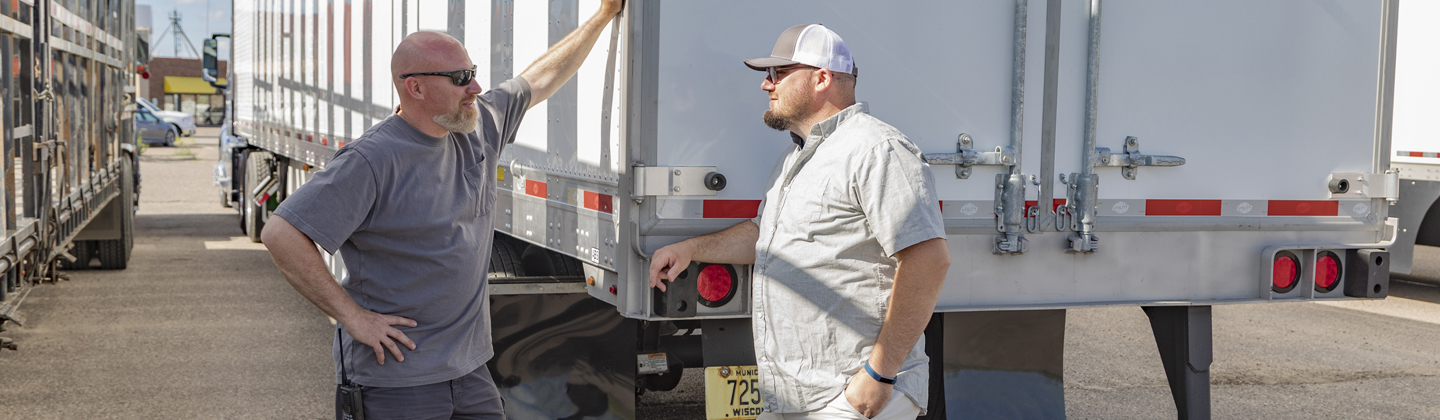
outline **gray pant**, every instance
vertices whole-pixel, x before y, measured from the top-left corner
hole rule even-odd
[[[454,380],[421,386],[392,388],[382,387],[363,387],[363,400],[365,420],[403,419],[407,420],[462,419],[506,420],[499,392],[486,366],[483,365],[474,371]],[[342,418],[337,405],[337,419]]]

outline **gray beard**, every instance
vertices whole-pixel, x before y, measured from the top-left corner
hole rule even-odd
[[[464,133],[468,133],[476,130],[479,115],[478,110],[471,110],[461,107],[453,112],[433,117],[433,121],[452,132]]]

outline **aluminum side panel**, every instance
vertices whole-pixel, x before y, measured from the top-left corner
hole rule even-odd
[[[1433,24],[1440,21],[1440,2],[1406,1],[1400,9],[1396,64],[1396,82],[1392,139],[1392,151],[1440,152],[1440,76],[1440,55],[1434,54],[1440,43],[1440,25]],[[1440,158],[1429,158],[1392,155],[1393,162],[1415,163],[1440,166]]]
[[[611,25],[602,31],[597,42],[575,77],[544,103],[533,104],[523,120],[515,141],[501,157],[503,163],[540,170],[554,175],[582,180],[612,187],[617,185],[619,166],[624,159],[616,159],[619,143],[624,137],[618,116],[623,108],[625,64],[623,48],[624,38],[612,39],[615,25]],[[586,0],[570,3],[565,7],[546,7],[544,3],[515,2],[514,7],[512,77],[518,75],[554,43],[573,30],[574,26],[592,16],[599,7],[599,1]],[[491,66],[502,66],[507,63],[495,62]],[[500,74],[493,69],[483,74]],[[504,80],[492,80],[496,85]]]
[[[872,114],[898,128],[927,153],[955,153],[957,135],[967,133],[975,138],[975,148],[988,150],[1009,143],[1014,9],[1013,2],[930,2],[921,8],[862,1],[804,1],[796,2],[701,2],[663,8],[660,22],[658,144],[659,166],[716,166],[730,184],[715,199],[759,199],[775,160],[792,145],[789,135],[765,127],[760,116],[768,107],[767,93],[760,89],[764,74],[745,67],[741,60],[769,55],[779,33],[796,24],[821,22],[845,39],[859,70],[857,100],[867,102]],[[1045,14],[1043,1],[1030,1],[1026,79],[1030,81],[1026,99],[1024,172],[1039,173]],[[943,199],[992,196],[996,167],[977,167],[969,180],[956,180],[951,166],[936,166],[937,187]]]
[[[493,86],[497,83],[490,80],[491,57],[492,49],[490,40],[492,31],[491,26],[493,5],[491,1],[466,1],[464,7],[462,20],[464,29],[462,41],[472,61],[478,68],[476,78],[481,85],[487,88]]]
[[[1377,100],[1384,17],[1383,2],[1354,0],[1318,2],[1256,2],[1233,0],[1209,2],[1105,0],[1101,10],[1097,145],[1119,152],[1127,135],[1139,137],[1141,153],[1185,157],[1184,166],[1168,168],[1140,168],[1137,180],[1122,179],[1118,168],[1100,168],[1099,198],[1216,198],[1261,197],[1269,199],[1325,200],[1327,175],[1336,172],[1372,172],[1377,132]],[[1060,122],[1057,128],[1057,173],[1079,172],[1083,121],[1067,117],[1084,111],[1085,80],[1061,75]],[[1064,11],[1061,69],[1085,69],[1089,2],[1068,2]]]
[[[232,56],[230,63],[233,75],[229,76],[231,85],[230,93],[238,106],[230,111],[236,120],[251,123],[256,120],[255,97],[256,99],[255,84],[257,62],[256,49],[257,45],[256,32],[258,23],[256,5],[250,1],[235,1],[231,12],[233,16],[231,44],[232,48]],[[249,134],[248,130],[241,132]]]

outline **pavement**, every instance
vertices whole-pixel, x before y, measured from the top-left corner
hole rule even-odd
[[[237,212],[221,206],[210,176],[217,155],[215,129],[202,127],[195,137],[183,138],[178,148],[147,147],[140,159],[143,185],[134,252],[127,270],[69,272],[70,281],[35,286],[20,309],[28,319],[24,327],[9,326],[0,336],[15,339],[20,351],[0,351],[0,419],[183,419],[208,418],[307,419],[333,418],[333,368],[328,349],[334,327],[326,316],[298,295],[281,277],[264,248],[241,236]],[[1399,419],[1440,418],[1440,299],[1440,248],[1417,246],[1415,273],[1392,277],[1391,298],[1376,301],[1226,305],[1213,308],[1212,406],[1215,418],[1314,419],[1394,418]],[[1147,319],[1137,307],[1068,310],[1064,378],[1067,417],[1074,419],[1172,419],[1176,415]],[[677,391],[647,393],[639,398],[638,414],[645,419],[694,420],[703,418],[704,391],[700,369],[687,369]]]
[[[20,351],[0,351],[0,419],[193,419],[216,418],[301,419],[333,418],[333,369],[329,352],[333,329],[327,317],[298,294],[283,280],[264,248],[241,237],[237,212],[221,206],[210,176],[216,157],[216,128],[201,128],[195,137],[182,138],[177,148],[147,147],[141,157],[142,189],[134,249],[127,270],[71,270],[69,281],[35,286],[21,308],[28,318],[24,327],[7,326],[4,336],[15,339]]]

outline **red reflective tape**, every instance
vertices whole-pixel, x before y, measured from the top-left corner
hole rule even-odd
[[[605,213],[613,213],[613,197],[609,195],[592,192],[588,191],[584,191],[583,207],[592,210],[599,211]]]
[[[1146,207],[1145,211],[1147,216],[1221,216],[1222,200],[1146,200]]]
[[[1057,207],[1066,204],[1066,199],[1061,198],[1052,199],[1052,206],[1048,210],[1053,211]],[[1029,208],[1037,205],[1038,200],[1026,200],[1024,203],[1025,210],[1028,212]]]
[[[1338,216],[1338,201],[1312,201],[1290,200],[1270,200],[1268,206],[1268,215],[1273,216]]]
[[[1422,152],[1409,152],[1410,157],[1424,157],[1424,153]]]
[[[342,148],[345,146],[346,142],[344,141],[338,141],[337,143],[337,147],[341,147]]]
[[[544,198],[547,198],[547,183],[531,180],[526,180],[525,191],[528,195]]]
[[[757,216],[761,200],[704,200],[702,218],[753,218]]]

